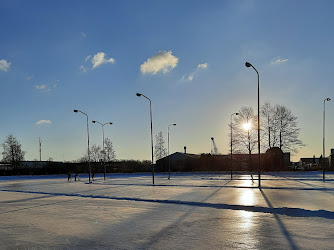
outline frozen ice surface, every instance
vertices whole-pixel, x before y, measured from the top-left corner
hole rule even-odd
[[[334,249],[334,173],[328,173],[324,182],[320,172],[300,172],[298,173],[270,173],[262,175],[261,189],[258,188],[257,174],[252,177],[246,174],[235,175],[231,181],[229,174],[206,174],[202,173],[182,174],[172,174],[170,181],[164,173],[155,176],[155,186],[152,185],[152,176],[148,174],[124,174],[108,175],[105,182],[102,175],[96,175],[94,183],[88,184],[87,176],[81,176],[80,181],[67,181],[67,176],[38,176],[0,177],[0,249],[233,249]]]

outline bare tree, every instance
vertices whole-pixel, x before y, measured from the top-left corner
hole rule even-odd
[[[114,148],[112,143],[110,139],[109,138],[105,138],[104,144],[106,157],[106,161],[109,162],[116,159],[116,156]]]
[[[297,117],[292,114],[291,110],[285,107],[286,106],[276,105],[275,108],[275,114],[277,118],[275,119],[277,123],[277,129],[276,133],[278,138],[279,143],[279,147],[284,151],[288,151],[297,152],[299,148],[304,146],[303,142],[297,137],[299,137],[300,129],[298,126]]]
[[[267,149],[273,147],[278,147],[284,152],[292,152],[297,153],[298,149],[304,146],[303,142],[299,138],[300,129],[298,126],[297,117],[292,114],[291,110],[286,107],[282,105],[277,105],[273,106],[269,103],[265,103],[261,108],[261,115],[264,122],[260,125],[262,125],[262,131],[263,135],[262,137],[267,143],[263,144],[264,146],[268,145]]]
[[[156,160],[158,160],[166,156],[167,156],[167,150],[164,145],[165,142],[163,138],[163,134],[161,130],[156,137],[155,150],[155,154]]]
[[[91,162],[98,162],[102,159],[103,159],[102,147],[101,149],[101,147],[96,145],[97,144],[93,144],[90,149],[90,158]]]
[[[275,120],[274,122],[275,116],[275,112],[274,108],[269,102],[265,102],[261,107],[260,111],[261,119],[262,140],[262,146],[263,150],[265,150],[272,147],[272,145],[275,141],[276,140],[275,135],[274,133],[271,133],[271,131],[276,131],[275,124],[276,126]]]
[[[254,110],[250,107],[242,107],[239,112],[239,115],[235,116],[234,117],[232,130],[233,134],[232,142],[234,150],[239,153],[247,153],[251,154],[254,148],[257,143],[257,118],[254,114]]]
[[[232,131],[233,135],[232,138],[232,142],[233,148],[236,153],[249,153],[249,170],[252,171],[252,164],[251,157],[253,150],[257,143],[257,117],[254,113],[253,108],[244,106],[240,110],[238,115],[234,117],[232,125]],[[230,126],[231,128],[231,123]]]
[[[96,145],[97,144],[93,144],[90,148],[90,161],[93,162],[98,162],[102,159],[103,159],[103,151],[101,147]],[[85,152],[81,158],[77,160],[79,161],[77,162],[88,162],[88,152]]]
[[[3,157],[3,161],[6,162],[11,163],[12,167],[13,165],[14,170],[16,170],[18,165],[20,161],[24,161],[24,157],[25,153],[26,152],[22,151],[21,145],[17,139],[11,134],[7,136],[7,138],[2,145],[3,147],[3,151],[2,153]]]

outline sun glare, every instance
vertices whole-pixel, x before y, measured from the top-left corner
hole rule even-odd
[[[242,206],[253,206],[254,204],[254,194],[252,189],[244,189],[240,197],[240,202]],[[242,228],[251,228],[253,225],[253,212],[249,211],[245,211],[241,210],[240,213],[243,219],[242,218],[243,223],[241,225]]]
[[[250,206],[253,205],[254,199],[254,195],[253,190],[249,189],[245,189],[241,195],[240,202],[241,200],[242,205],[246,206]]]
[[[243,123],[243,127],[245,130],[249,130],[251,127],[251,123],[245,123],[244,125]]]

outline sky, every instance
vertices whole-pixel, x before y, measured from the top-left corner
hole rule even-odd
[[[135,96],[138,91],[152,100],[153,136],[162,131],[167,144],[167,127],[174,122],[178,125],[170,127],[170,152],[182,152],[185,145],[188,153],[210,153],[213,136],[221,154],[229,153],[229,129],[230,115],[244,106],[250,106],[257,110],[257,76],[254,70],[245,67],[245,61],[250,62],[260,73],[260,102],[285,105],[298,117],[298,124],[301,129],[300,138],[305,145],[291,160],[298,161],[300,157],[318,157],[322,154],[323,108],[324,98],[333,98],[333,102],[326,102],[326,156],[334,146],[334,134],[332,129],[334,121],[333,53],[334,35],[333,29],[334,17],[332,13],[334,1],[212,1],[152,1],[41,1],[1,0],[0,5],[0,101],[1,109],[0,142],[4,141],[9,134],[13,134],[22,145],[26,160],[39,159],[39,136],[42,141],[42,160],[72,161],[82,157],[87,148],[86,116],[72,111],[77,109],[87,114],[89,119],[90,144],[102,145],[102,130],[100,125],[91,123],[92,120],[114,123],[104,126],[105,137],[112,139],[117,159],[151,160],[150,108],[148,99]]]

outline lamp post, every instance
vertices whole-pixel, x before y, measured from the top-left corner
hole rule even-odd
[[[232,116],[235,115],[239,115],[239,113],[234,113],[232,114],[231,115],[231,181],[232,179],[232,173],[233,169],[232,158],[233,151],[232,150]]]
[[[323,104],[324,102],[323,107],[323,180],[325,180],[325,102],[327,101],[331,101],[331,99],[330,98],[326,98],[325,100],[324,98]]]
[[[75,113],[78,113],[79,112],[85,115],[87,119],[87,127],[88,143],[88,158],[89,174],[89,183],[91,183],[91,172],[90,159],[90,155],[89,140],[89,130],[88,119],[88,115],[85,113],[79,110],[74,110]]]
[[[247,132],[248,149],[249,153],[249,169],[251,173],[251,177],[253,181],[252,168],[251,153],[250,154],[251,150],[251,142],[250,133],[251,123],[249,122],[249,118],[247,115],[246,119],[246,123],[243,126],[244,128]]]
[[[97,121],[92,121],[92,123],[96,123],[100,124],[102,128],[102,132],[103,146],[103,157],[104,173],[104,182],[106,178],[106,171],[105,160],[105,156],[104,141],[104,125],[108,124],[112,125],[113,124],[112,122],[108,122],[103,124]]]
[[[153,156],[153,133],[152,118],[151,100],[149,98],[142,94],[138,93],[136,93],[136,96],[140,97],[141,96],[142,96],[148,100],[149,100],[150,104],[150,115],[151,131],[151,143],[152,159],[152,176],[153,186],[154,184],[154,171]]]
[[[169,145],[169,127],[172,126],[176,126],[176,124],[171,124],[169,125],[168,126],[168,167],[169,165],[168,169],[169,169],[168,179],[170,179],[170,171],[171,173],[170,168],[170,160]]]
[[[256,71],[258,78],[258,178],[259,178],[258,182],[258,187],[261,188],[261,171],[260,160],[261,162],[260,155],[260,98],[259,81],[259,74],[255,67],[251,64],[251,63],[247,62],[245,64],[246,67],[251,67]]]

